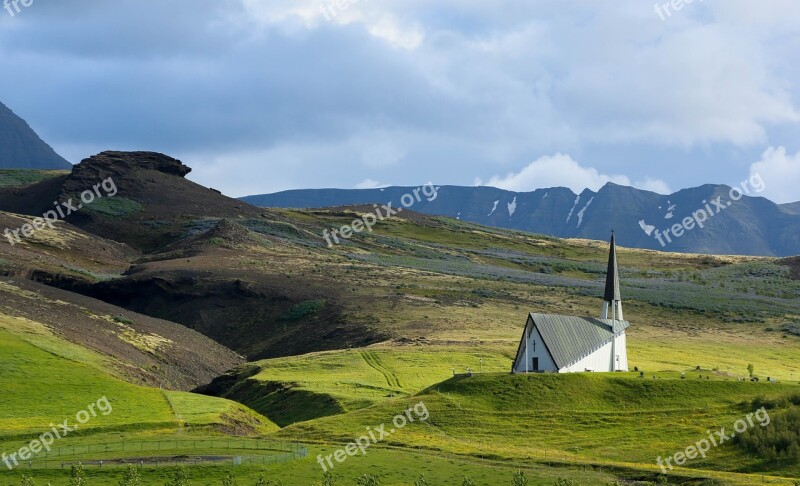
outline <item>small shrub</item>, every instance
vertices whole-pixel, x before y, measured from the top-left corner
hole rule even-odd
[[[182,466],[177,469],[174,474],[172,480],[166,483],[165,486],[186,486],[190,485],[188,470],[187,468]]]
[[[475,486],[475,482],[470,478],[465,476],[462,481],[462,486]]]
[[[21,486],[35,486],[35,483],[32,477],[25,475],[23,475],[21,481]]]
[[[421,474],[418,479],[414,482],[414,486],[429,486],[429,484],[425,478],[423,474]]]
[[[269,480],[265,479],[263,474],[261,474],[256,484],[256,486],[282,486],[282,482],[278,480]]]
[[[228,474],[223,478],[222,482],[222,486],[238,486],[238,484],[234,473],[232,472],[228,472]]]
[[[290,309],[285,314],[280,317],[280,321],[296,321],[312,315],[320,311],[325,306],[326,302],[325,300],[310,300],[297,304]]]
[[[321,486],[335,486],[336,482],[337,482],[338,478],[330,472],[325,472],[322,477]]]
[[[558,477],[554,483],[554,486],[578,486],[580,485],[576,482],[572,480],[562,477]]]
[[[220,237],[213,237],[208,240],[208,244],[212,246],[222,247],[226,245],[226,241],[222,238]]]
[[[513,486],[525,486],[528,484],[528,480],[525,476],[524,472],[520,470],[519,470],[514,473],[512,483]]]
[[[381,482],[379,476],[368,474],[364,474],[356,479],[357,486],[380,486]]]
[[[129,464],[123,476],[123,479],[120,481],[119,486],[139,486],[141,483],[141,478],[139,470],[136,466]]]
[[[80,463],[76,465],[73,465],[70,472],[70,477],[69,486],[85,486],[88,484],[85,477],[85,473],[81,464]]]
[[[784,461],[794,464],[800,464],[800,392],[771,399],[767,399],[761,396],[757,397],[750,403],[748,408],[769,410],[769,423],[763,422],[764,426],[754,427],[735,437],[734,442],[740,447],[758,456],[767,461]]]
[[[92,213],[114,218],[123,218],[137,213],[143,211],[143,206],[139,203],[135,201],[121,197],[96,199],[92,204],[85,205],[85,210]]]

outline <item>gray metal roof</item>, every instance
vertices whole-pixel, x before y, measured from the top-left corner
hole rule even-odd
[[[612,340],[613,336],[627,329],[631,325],[626,321],[616,321],[584,317],[554,315],[530,313],[530,315],[557,367],[561,369],[582,359]],[[614,329],[612,334],[612,325]]]

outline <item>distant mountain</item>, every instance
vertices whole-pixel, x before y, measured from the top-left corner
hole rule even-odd
[[[586,190],[577,195],[567,188],[540,189],[532,192],[513,192],[490,187],[441,186],[433,201],[423,196],[408,209],[426,214],[446,216],[484,225],[570,238],[607,239],[611,229],[616,229],[620,244],[629,247],[687,253],[787,256],[800,254],[800,203],[780,206],[764,198],[746,196],[737,201],[731,201],[731,188],[724,185],[709,185],[683,190],[668,196],[609,183],[597,192]],[[401,205],[400,198],[414,189],[405,187],[389,187],[382,189],[355,190],[325,189],[293,190],[273,194],[243,197],[242,201],[264,207],[309,208],[392,202],[395,209]],[[688,229],[672,227],[685,221]],[[686,220],[696,213],[697,219]],[[673,235],[676,228],[679,236]]]
[[[10,110],[7,106],[0,102],[0,169],[68,169],[73,166],[57,153],[46,143],[41,139],[25,121]]]
[[[796,202],[794,203],[790,203],[781,205],[780,207],[785,211],[794,214],[800,214],[800,202]]]

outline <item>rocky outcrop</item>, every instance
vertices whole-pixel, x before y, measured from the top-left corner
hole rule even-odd
[[[80,164],[76,165],[73,170],[73,176],[92,175],[95,179],[97,174],[127,174],[135,170],[154,170],[166,174],[184,177],[191,172],[191,168],[185,165],[181,161],[160,153],[152,152],[128,152],[106,151],[83,160]]]

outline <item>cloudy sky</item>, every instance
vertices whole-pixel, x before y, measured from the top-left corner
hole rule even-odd
[[[235,196],[309,187],[372,187],[380,185],[486,184],[520,191],[559,185],[578,191],[613,181],[663,193],[706,183],[737,184],[757,170],[768,185],[766,194],[779,202],[800,201],[800,5],[796,0],[698,0],[675,11],[644,0],[538,0],[492,2],[469,0],[34,0],[30,6],[0,11],[0,99],[26,120],[60,153],[74,163],[101,150],[154,150],[176,156],[195,169],[190,178]]]

